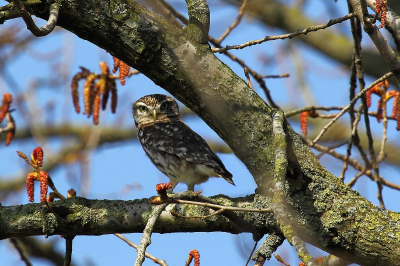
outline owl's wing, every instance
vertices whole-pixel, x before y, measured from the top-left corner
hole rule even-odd
[[[162,123],[158,123],[151,126],[143,127],[138,132],[140,141],[143,146],[147,148],[153,149],[172,154],[192,163],[207,165],[215,169],[217,168],[222,170],[221,174],[222,176],[231,177],[232,175],[228,172],[219,158],[211,149],[204,139],[186,125],[185,123],[176,121],[177,122]]]

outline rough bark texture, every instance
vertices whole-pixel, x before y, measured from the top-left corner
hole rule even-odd
[[[36,203],[14,206],[4,206],[0,208],[0,239],[15,237],[42,235],[97,235],[117,233],[142,233],[149,217],[156,205],[150,205],[150,199],[139,199],[131,201],[111,200],[93,200],[77,197],[61,201],[50,203],[51,210],[44,205]],[[244,232],[250,232],[259,236],[270,233],[277,226],[271,213],[246,212],[237,212],[225,211],[223,215],[217,215],[204,219],[187,219],[173,216],[170,212],[172,210],[176,213],[188,216],[202,216],[212,214],[213,210],[209,208],[183,204],[170,204],[162,213],[155,227],[154,232],[164,233],[183,232],[209,232],[222,231],[236,234]],[[246,197],[232,199],[222,196],[217,196],[212,198],[216,203],[227,206],[257,209],[268,204],[261,196],[250,195]]]
[[[246,83],[210,52],[208,44],[197,43],[194,34],[199,30],[194,23],[184,29],[173,26],[132,0],[88,1],[67,0],[62,2],[59,25],[64,28],[106,50],[138,70],[172,94],[201,117],[232,149],[238,158],[242,160],[252,174],[259,188],[258,192],[269,197],[275,164],[270,115],[272,110],[255,92],[249,89]],[[287,139],[289,170],[285,180],[284,190],[291,222],[300,232],[302,239],[344,259],[365,265],[400,265],[399,245],[400,241],[400,214],[380,209],[343,184],[334,176],[322,167],[314,155],[295,132],[289,130]],[[17,236],[47,233],[62,233],[49,218],[43,226],[39,205],[15,206],[15,210],[29,208],[33,216],[31,222],[37,227],[13,227]],[[87,220],[73,232],[84,235],[89,225],[99,226],[91,234],[111,233],[102,224],[102,220],[96,220],[94,224]],[[201,222],[195,223],[185,220],[186,226],[179,230],[202,231]],[[11,224],[2,218],[1,232],[6,232]],[[218,231],[233,231],[227,223],[225,228],[218,227]],[[159,232],[168,232],[167,227],[158,227]],[[253,226],[254,220],[249,220],[248,226]],[[122,214],[115,211],[116,219]],[[2,211],[12,210],[3,206]],[[36,12],[38,16],[44,17],[44,14]],[[68,203],[56,203],[61,206]],[[126,232],[126,228],[118,232]],[[103,204],[113,204],[107,201]]]

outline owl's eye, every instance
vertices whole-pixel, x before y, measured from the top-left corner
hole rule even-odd
[[[165,110],[169,108],[169,103],[168,102],[164,102],[160,105],[160,109],[163,110]]]
[[[140,107],[139,105],[139,111],[141,112],[145,112],[149,109],[145,106],[141,105]]]

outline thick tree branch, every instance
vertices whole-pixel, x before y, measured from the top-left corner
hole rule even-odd
[[[223,138],[251,172],[259,188],[258,192],[264,195],[259,201],[267,201],[275,172],[275,158],[272,134],[271,108],[233,72],[210,51],[209,45],[196,42],[188,32],[176,27],[133,1],[118,1],[108,2],[65,0],[60,11],[59,25],[102,48],[135,68],[172,94],[196,113]],[[400,253],[396,250],[400,241],[399,228],[400,215],[394,212],[382,211],[345,185],[319,164],[318,160],[295,132],[287,130],[288,169],[284,179],[283,192],[291,209],[289,217],[291,224],[299,224],[299,236],[302,240],[310,243],[344,259],[366,265],[391,265],[400,261]],[[62,234],[65,227],[50,214],[40,212],[29,223],[27,231],[14,228],[13,234],[21,234],[29,232],[33,234]],[[116,232],[108,221],[87,209],[74,213],[66,212],[66,219],[83,219],[85,223],[71,229],[75,233],[83,232],[92,223],[87,220],[93,215],[96,220],[97,231],[93,234]],[[197,222],[195,227],[187,227],[188,221],[175,223],[172,228],[163,223],[163,214],[159,223],[164,225],[162,232],[190,230],[198,231],[219,229],[230,230],[234,233],[240,231],[236,224],[226,223],[226,218],[218,216],[215,223],[207,223],[207,228],[202,228],[202,223]],[[125,207],[123,214],[110,210],[99,214],[112,217],[112,224],[117,224],[122,232],[144,229],[143,220],[137,219],[129,228],[124,225],[136,217],[130,208]],[[251,224],[244,222],[242,230],[257,231],[259,222],[252,219]],[[69,200],[59,203],[61,209],[68,208]],[[2,219],[4,226],[10,224],[10,219]],[[125,224],[117,221],[124,217]],[[146,203],[142,200],[142,207],[146,209]],[[5,230],[0,230],[5,238]],[[16,206],[14,210],[24,207]],[[386,243],[381,246],[375,243]],[[89,205],[93,202],[84,201]]]
[[[153,210],[159,206],[150,204],[150,199],[144,199],[131,201],[113,200],[91,200],[78,197],[49,203],[53,211],[64,220],[58,218],[42,204],[30,204],[6,207],[0,207],[0,239],[23,236],[68,234],[73,235],[94,235],[118,233],[139,233],[143,231]],[[261,235],[269,233],[271,229],[276,227],[270,213],[244,212],[238,212],[234,215],[229,216],[230,211],[225,211],[226,216],[212,216],[207,219],[188,219],[176,217],[170,214],[171,210],[183,215],[200,215],[210,214],[214,212],[211,208],[184,204],[170,204],[161,214],[154,228],[154,232],[162,233],[175,232],[191,232],[195,231],[208,232],[222,231],[236,234],[244,232],[249,232]],[[248,208],[260,208],[258,198],[253,196],[231,199],[224,197],[213,197],[212,199],[220,204],[224,205]],[[268,205],[264,201],[263,206]]]

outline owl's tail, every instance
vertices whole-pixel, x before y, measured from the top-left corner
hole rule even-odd
[[[233,180],[232,179],[232,174],[230,172],[226,171],[227,172],[223,174],[225,175],[218,175],[221,177],[229,183],[235,186],[236,186]]]

